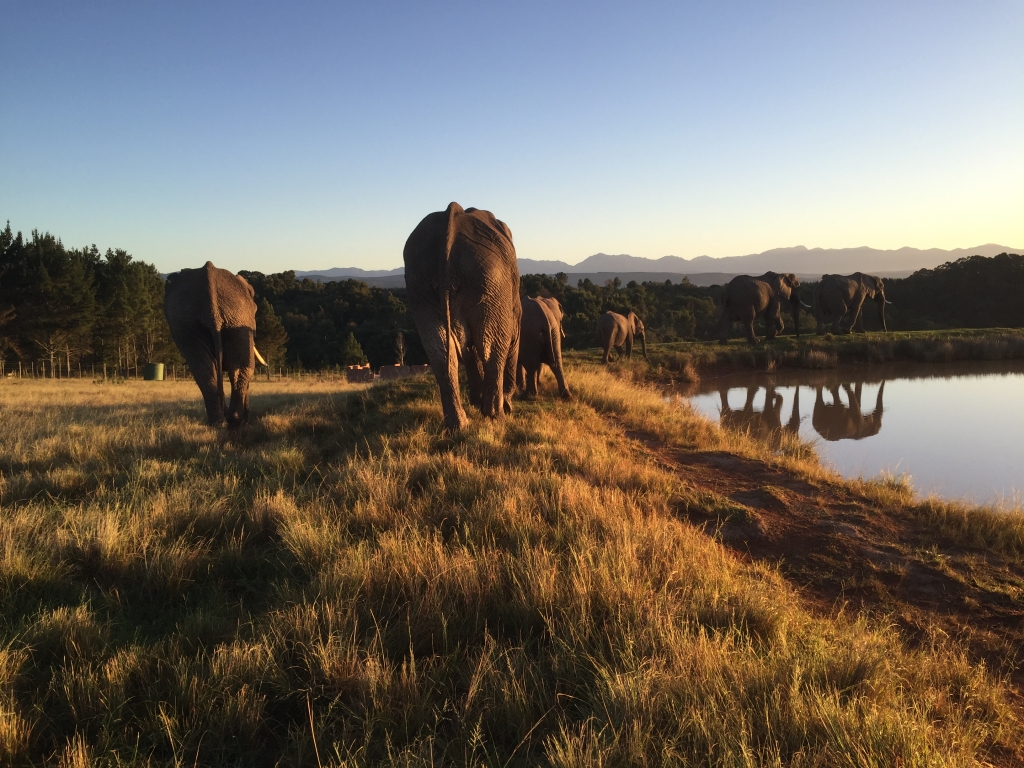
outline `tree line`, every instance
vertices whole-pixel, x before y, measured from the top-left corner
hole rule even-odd
[[[172,341],[163,314],[163,279],[154,266],[134,259],[122,249],[109,249],[102,255],[95,245],[69,249],[55,236],[34,230],[28,238],[12,232],[9,222],[0,233],[0,362],[9,368],[13,364],[31,365],[51,374],[70,375],[81,366],[100,364],[129,375],[147,361],[160,360],[175,363],[182,362]]]
[[[29,238],[13,232],[9,223],[0,233],[0,366],[30,365],[62,376],[84,367],[103,365],[132,376],[144,362],[182,363],[163,314],[163,277],[155,267],[119,249],[69,248],[53,235],[33,230]],[[405,290],[374,287],[357,280],[322,282],[297,278],[292,270],[271,275],[242,271],[254,290],[257,304],[257,347],[272,366],[319,370],[368,362],[375,368],[391,363],[424,364],[426,357],[405,302]],[[599,286],[584,278],[572,285],[567,275],[522,275],[521,285],[524,296],[553,295],[563,306],[567,349],[596,347],[595,322],[604,311],[635,312],[645,321],[648,343],[715,339],[721,286],[697,287],[685,279],[622,284],[617,278]],[[1024,327],[1024,255],[1004,254],[991,258],[972,256],[886,283],[886,294],[893,303],[886,314],[891,331],[950,328]],[[800,296],[809,304],[814,283],[803,283]],[[813,333],[814,319],[805,314],[802,329]],[[871,307],[865,308],[867,328],[872,329]]]

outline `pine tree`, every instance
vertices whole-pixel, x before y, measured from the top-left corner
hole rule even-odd
[[[281,321],[274,311],[273,307],[267,299],[263,298],[258,301],[257,310],[255,341],[255,345],[270,367],[283,365],[287,349],[288,335]]]
[[[342,360],[340,364],[345,366],[349,365],[366,364],[368,361],[359,343],[352,332],[350,332],[342,347]]]

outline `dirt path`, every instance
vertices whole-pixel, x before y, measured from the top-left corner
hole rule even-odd
[[[965,645],[970,655],[1010,678],[1011,692],[1024,713],[1024,573],[1020,563],[987,549],[966,547],[897,509],[886,508],[841,484],[806,480],[784,470],[726,452],[687,452],[664,444],[653,434],[626,430],[626,435],[642,444],[662,465],[679,474],[693,487],[728,500],[729,513],[723,516],[700,509],[680,510],[685,517],[743,557],[773,564],[819,610],[833,614],[847,606],[891,618],[913,644],[922,640],[936,627]]]

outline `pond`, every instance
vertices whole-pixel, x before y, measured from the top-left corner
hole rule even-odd
[[[823,371],[782,369],[774,373],[742,373],[707,379],[678,392],[688,398],[697,411],[716,419],[724,426],[764,436],[775,430],[789,430],[814,443],[822,460],[847,477],[876,477],[885,472],[908,476],[918,494],[1008,506],[1024,502],[1024,361],[985,363],[924,364],[914,363],[852,367]]]

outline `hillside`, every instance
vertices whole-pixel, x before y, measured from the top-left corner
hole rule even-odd
[[[900,486],[846,485],[818,467],[806,445],[765,446],[730,435],[651,392],[585,366],[572,370],[577,401],[519,404],[513,418],[497,424],[475,419],[465,434],[444,438],[435,385],[424,377],[363,389],[319,379],[255,383],[251,406],[260,421],[235,439],[203,426],[195,388],[183,383],[0,382],[2,485],[0,760],[17,766],[60,758],[63,765],[572,765],[673,763],[725,765],[1010,765],[1024,758],[1012,654],[1019,647],[1022,539],[1019,522],[972,511],[912,506]],[[773,532],[826,558],[788,567],[789,555],[765,545]],[[900,593],[900,567],[925,589]],[[975,609],[987,624],[964,634]],[[890,537],[876,558],[869,536]]]

